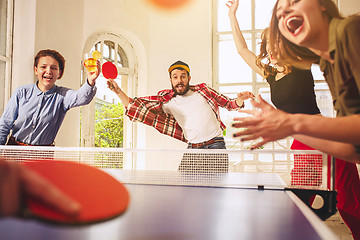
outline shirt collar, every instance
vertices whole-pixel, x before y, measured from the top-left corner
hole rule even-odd
[[[163,96],[163,100],[166,102],[167,102],[172,99],[172,98],[176,96],[175,91],[174,93],[173,89],[166,89],[161,91]],[[202,84],[197,84],[199,85],[191,85],[189,86],[189,90],[195,91],[199,91],[201,87]]]
[[[337,28],[341,20],[342,19],[336,18],[332,18],[329,25],[329,47],[328,52],[330,53],[330,57],[333,59],[334,59],[336,48],[337,33],[336,35]],[[327,60],[321,58],[319,64],[321,70],[324,71],[327,65]]]
[[[34,84],[35,94],[38,96],[42,94],[44,94],[46,97],[46,95],[50,95],[54,93],[56,89],[57,86],[55,85],[49,90],[45,92],[42,92],[38,87],[38,81]]]

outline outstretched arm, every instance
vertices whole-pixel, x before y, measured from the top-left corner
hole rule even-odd
[[[232,1],[228,1],[226,5],[229,9],[229,17],[231,25],[233,36],[236,46],[237,50],[239,54],[248,65],[257,73],[263,77],[264,77],[264,73],[263,69],[256,65],[256,56],[253,52],[248,49],[246,42],[242,33],[239,26],[236,16],[236,12],[239,4],[239,0],[230,0]]]
[[[360,163],[360,156],[356,151],[353,145],[352,144],[333,141],[317,138],[312,137],[304,135],[293,135],[294,138],[299,141],[311,147],[327,154],[346,161],[356,163]]]
[[[107,84],[109,88],[110,89],[116,93],[125,107],[127,108],[129,104],[129,103],[132,99],[125,94],[125,93],[118,85],[113,79],[108,79]]]
[[[335,155],[344,154],[342,147],[346,147],[348,151],[356,150],[351,144],[360,145],[360,115],[355,115],[344,117],[332,118],[328,118],[316,115],[298,114],[289,114],[274,108],[259,96],[258,102],[252,100],[252,104],[260,110],[242,110],[241,112],[247,113],[253,116],[248,117],[235,118],[236,123],[232,125],[237,128],[246,128],[245,130],[234,134],[234,137],[241,137],[241,141],[252,140],[262,137],[262,141],[252,148],[257,148],[268,142],[295,135],[303,135],[325,141],[311,144],[310,141],[305,143],[319,150],[327,150],[323,148],[329,139],[333,145],[339,142],[338,144],[349,144],[347,145],[336,145],[332,150],[339,149],[339,154],[333,152],[330,154]],[[348,152],[344,155],[353,156],[343,160],[353,159],[354,155],[350,152]],[[360,160],[350,160],[353,162]],[[300,137],[298,140],[303,141]]]
[[[242,106],[243,106],[245,100],[250,99],[254,99],[255,97],[255,96],[252,92],[246,91],[244,92],[242,92],[237,95],[237,97],[236,101],[237,105],[241,107]]]

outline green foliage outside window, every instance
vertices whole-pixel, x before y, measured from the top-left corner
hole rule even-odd
[[[124,120],[124,106],[120,103],[118,104],[114,104],[104,105],[100,108],[95,110],[95,147],[114,147],[119,148],[123,147],[123,142]]]

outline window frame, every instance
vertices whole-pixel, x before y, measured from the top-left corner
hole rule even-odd
[[[218,31],[218,4],[226,4],[218,0],[213,0],[213,21],[212,25],[213,37],[213,71],[212,84],[213,88],[222,93],[226,95],[230,95],[234,96],[235,92],[222,92],[220,87],[252,86],[250,87],[255,95],[259,94],[261,89],[267,89],[270,94],[270,89],[268,84],[266,80],[258,81],[257,73],[252,70],[251,78],[251,82],[242,83],[237,82],[229,83],[220,83],[220,75],[219,63],[220,65],[219,46],[221,41],[234,41],[232,31]],[[242,30],[245,40],[249,39],[245,37],[249,34],[251,35],[251,49],[256,49],[258,40],[257,36],[260,36],[263,30],[264,29],[256,29],[255,25],[255,13],[256,11],[255,6],[256,0],[251,0],[251,30]],[[323,79],[314,79],[315,85],[315,92],[317,95],[317,102],[318,100],[318,93],[322,93],[326,92],[328,104],[324,108],[327,117],[331,117],[335,116],[332,104],[332,100],[330,92],[328,88],[324,90],[324,87],[317,87],[323,84],[327,82]],[[282,141],[278,142],[278,144],[274,143],[268,143],[265,148],[276,149],[276,145],[283,147],[290,148],[292,138],[286,138],[286,142]],[[237,144],[238,141],[232,138],[228,137],[226,143],[228,148],[232,148],[235,143],[239,146],[235,147],[244,149],[247,146],[242,143]],[[337,5],[338,1],[336,0],[335,2]],[[251,108],[253,106],[248,106]]]
[[[5,55],[0,54],[0,62],[5,63],[5,71],[3,76],[0,76],[0,81],[3,81],[2,85],[4,86],[3,94],[1,94],[0,98],[0,113],[2,113],[7,103],[11,96],[11,83],[12,83],[11,79],[12,75],[12,61],[13,43],[14,11],[14,0],[4,0],[6,3],[6,33],[4,37],[6,39],[0,39],[1,41],[5,43]]]
[[[102,32],[91,35],[87,40],[83,50],[83,55],[90,52],[97,43],[101,42],[101,48],[104,46],[104,41],[110,41],[115,43],[115,52],[116,60],[114,64],[117,66],[118,74],[123,76],[121,77],[126,79],[120,83],[122,88],[128,96],[133,96],[137,92],[138,70],[138,63],[134,48],[128,40],[121,35],[109,32]],[[84,106],[81,110],[83,116],[81,122],[82,122],[81,133],[81,147],[91,147],[95,146],[95,101],[92,101],[88,106]],[[133,130],[133,126],[128,118],[124,118],[124,147],[128,148],[132,148],[136,146],[137,136],[136,131]],[[126,55],[128,67],[122,67],[118,66],[118,62],[121,59],[117,59],[118,54],[124,54]],[[82,84],[86,81],[87,74],[83,64],[82,67]],[[103,58],[101,58],[100,63],[103,64]],[[119,47],[122,52],[118,53]],[[104,50],[100,49],[100,53]],[[92,121],[88,119],[94,119]]]

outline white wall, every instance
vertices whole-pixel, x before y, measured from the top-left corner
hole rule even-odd
[[[358,0],[339,0],[339,4],[338,5],[341,12],[344,16],[350,15],[353,14],[360,13],[360,1]]]
[[[36,0],[20,1],[18,0],[14,2],[14,18],[13,41],[13,55],[12,78],[12,87],[11,92],[13,93],[16,88],[22,85],[29,84],[33,83],[34,76],[33,65],[33,61],[35,54],[35,31],[36,23],[35,19],[36,7]]]
[[[171,87],[167,70],[170,65],[179,59],[189,63],[192,70],[193,79],[193,83],[205,82],[211,83],[211,47],[212,42],[211,21],[211,2],[207,0],[196,0],[191,3],[176,10],[164,11],[151,5],[145,0],[104,0],[96,8],[92,7],[99,3],[97,0],[88,0],[84,2],[84,8],[83,45],[89,36],[95,33],[107,31],[119,34],[128,39],[133,45],[138,58],[139,67],[138,88],[135,96],[155,95],[159,90]],[[138,123],[138,143],[137,147],[158,148],[185,148],[186,144],[166,136],[159,134],[155,129]],[[200,13],[202,17],[198,17]]]
[[[174,10],[163,11],[149,4],[147,0],[39,0],[15,0],[14,68],[13,89],[20,85],[33,82],[34,77],[32,65],[34,56],[38,50],[48,48],[57,50],[66,58],[66,68],[63,78],[56,84],[76,89],[80,87],[80,67],[82,54],[86,40],[94,33],[107,31],[122,35],[132,43],[138,57],[139,71],[138,89],[137,96],[151,95],[164,88],[171,88],[167,71],[169,65],[179,59],[189,63],[192,70],[193,83],[206,82],[211,84],[211,46],[212,42],[211,23],[211,1],[205,0],[193,0],[187,5]],[[79,108],[70,110],[65,119],[56,140],[57,146],[78,146],[79,132]],[[150,127],[140,126],[139,131],[139,142],[146,142],[146,147],[163,147],[167,148],[177,146],[183,148],[185,144],[166,136],[162,136]]]
[[[64,76],[57,84],[76,89],[80,87],[80,71],[82,54],[86,40],[93,34],[106,31],[121,35],[126,38],[133,44],[138,60],[139,70],[138,89],[137,96],[156,94],[158,90],[170,87],[167,69],[170,64],[180,59],[186,62],[190,65],[193,84],[203,82],[211,84],[212,72],[212,0],[193,0],[187,5],[174,10],[163,11],[149,4],[148,0],[25,0],[15,0],[14,59],[12,91],[18,86],[32,82],[34,78],[32,65],[34,56],[38,50],[46,48],[56,49],[66,58],[66,67]],[[78,146],[80,121],[79,116],[79,108],[69,111],[61,128],[56,140],[57,146]],[[185,148],[185,144],[166,136],[160,134],[152,128],[139,124],[139,142],[146,143],[140,147],[159,148]],[[339,0],[340,11],[345,15],[360,12],[360,0]]]

